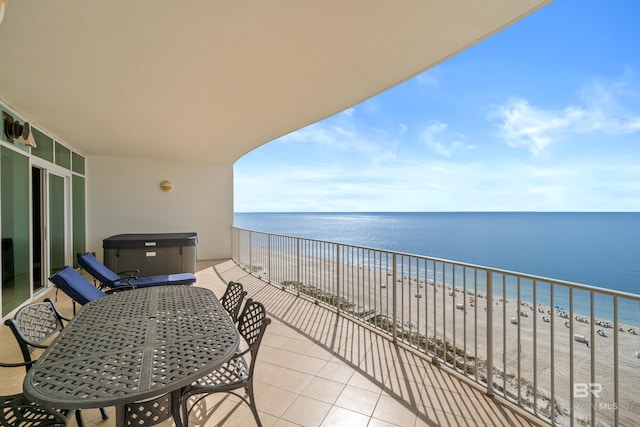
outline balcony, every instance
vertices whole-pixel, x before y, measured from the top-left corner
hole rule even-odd
[[[264,426],[381,426],[492,425],[536,426],[545,424],[499,396],[489,397],[484,388],[460,374],[437,365],[418,351],[395,343],[378,330],[305,297],[270,284],[241,268],[233,260],[198,262],[197,285],[210,288],[220,296],[229,280],[241,281],[251,297],[266,304],[273,322],[268,329],[260,352],[256,375],[257,403]],[[189,426],[202,425],[248,426],[254,424],[250,411],[236,399],[222,396],[207,399],[205,405],[192,416]],[[8,328],[3,326],[0,333],[0,360],[20,360],[20,355]],[[5,394],[20,391],[24,372],[22,368],[1,370],[5,379],[0,386],[0,393]],[[57,305],[67,316],[72,314],[72,302],[63,294],[50,290],[40,297],[57,298]],[[86,426],[113,426],[113,419],[102,421],[98,410],[83,410]]]
[[[639,425],[640,405],[634,386],[640,382],[640,337],[638,333],[640,296],[585,285],[451,261],[315,240],[252,231],[234,228],[233,259],[250,273],[301,299],[330,311],[343,330],[345,320],[356,331],[368,331],[347,336],[345,346],[354,350],[361,359],[357,365],[384,387],[392,387],[392,381],[400,377],[401,398],[430,409],[432,403],[424,400],[433,395],[429,375],[438,366],[437,372],[464,377],[486,396],[497,396],[544,422],[559,425]],[[386,375],[395,370],[389,364],[379,368],[376,363],[383,359],[389,361],[387,347],[424,361],[419,369],[427,372],[426,376],[414,376],[409,369],[401,375]],[[421,380],[425,388],[420,394],[406,385]],[[330,347],[354,363],[354,358],[332,342]],[[471,423],[483,418],[471,416],[464,422]],[[444,412],[460,415],[448,405]]]

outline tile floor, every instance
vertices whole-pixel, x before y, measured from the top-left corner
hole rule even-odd
[[[228,280],[240,281],[249,292],[249,296],[265,304],[272,319],[259,353],[256,371],[256,400],[263,426],[346,426],[350,427],[417,426],[536,426],[544,424],[512,405],[485,395],[481,388],[465,379],[433,365],[426,359],[393,344],[375,332],[310,301],[292,295],[249,275],[229,260],[198,262],[198,286],[208,287],[221,297]],[[193,410],[188,426],[251,426],[255,424],[249,408],[233,395],[222,395],[208,398]],[[21,361],[15,342],[7,326],[0,327],[0,361]],[[0,395],[20,391],[24,369],[1,369]],[[86,426],[113,427],[113,418],[102,422],[98,410],[83,410]],[[60,293],[56,302],[63,313],[72,314],[71,301]],[[39,297],[55,297],[55,290]],[[173,422],[164,422],[160,427],[170,427]]]

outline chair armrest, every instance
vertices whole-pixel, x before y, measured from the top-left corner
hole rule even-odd
[[[127,270],[116,273],[117,274],[122,278],[138,278],[138,274],[140,273],[139,269],[130,269],[132,270]]]
[[[99,287],[104,290],[105,288],[112,289],[117,287],[118,288],[125,287],[129,286],[134,288],[136,287],[129,282],[131,281],[129,280],[137,278],[134,276],[130,276],[126,277],[123,277],[113,281],[101,282]],[[125,283],[124,285],[120,285],[119,283]]]
[[[115,292],[126,291],[136,289],[136,286],[132,285],[128,284],[130,285],[123,285],[113,288],[111,288],[105,291],[105,293],[110,294],[114,293]]]

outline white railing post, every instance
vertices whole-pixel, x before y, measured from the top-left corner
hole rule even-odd
[[[271,277],[271,271],[272,265],[271,260],[272,262],[271,248],[271,244],[272,236],[269,232],[268,237],[267,246],[268,266],[268,274],[267,279],[270,284],[272,282]]]
[[[493,280],[492,273],[487,270],[487,316],[486,320],[487,326],[487,349],[486,364],[487,374],[486,372],[487,380],[487,395],[492,397],[494,393],[493,388]]]
[[[555,306],[555,284],[550,283],[550,323],[550,390],[551,412],[551,419],[553,423],[556,417],[555,392]],[[595,345],[592,342],[591,345]]]
[[[397,344],[397,255],[395,252],[393,255],[393,271],[392,275],[393,283],[392,290],[393,288],[392,297],[392,332],[393,342]]]
[[[573,316],[573,288],[569,288],[569,359],[569,386],[568,395],[572,397],[569,399],[570,425],[572,427],[575,425],[576,414],[574,398],[573,397],[573,388],[575,383],[574,368],[574,339]]]
[[[590,292],[590,318],[589,322],[590,326],[590,334],[589,338],[590,356],[592,361],[596,359],[595,351],[596,347],[595,342],[595,326],[594,328],[595,306],[594,296],[593,292]],[[595,413],[596,406],[595,395],[592,393],[590,397],[591,401],[591,419],[593,425],[596,421],[596,411]],[[596,374],[595,363],[591,363],[590,370],[590,382],[595,384],[596,380]]]
[[[252,258],[253,246],[253,241],[252,236],[253,238],[253,232],[249,231],[249,242],[248,246],[249,256],[249,273],[252,274],[253,272],[253,262]]]
[[[614,360],[613,373],[614,397],[614,405],[616,405],[616,409],[614,415],[615,426],[620,426],[620,411],[619,380],[619,324],[618,317],[619,319],[618,306],[618,296],[613,296],[613,325],[614,329],[613,344],[613,356]]]
[[[336,306],[337,314],[339,314],[341,310],[340,307],[341,291],[340,293],[341,283],[341,279],[340,256],[340,245],[336,244],[336,301]]]
[[[296,285],[297,292],[297,296],[299,297],[300,296],[301,276],[301,264],[300,243],[300,238],[296,238],[296,280],[297,286]]]
[[[533,308],[534,312],[533,319],[533,372],[534,370],[533,382],[534,386],[533,387],[534,392],[533,399],[533,410],[535,415],[538,416],[538,387],[537,383],[538,379],[538,363],[537,356],[538,358],[537,334],[538,336],[537,327],[537,282],[535,279],[532,284],[533,288]]]

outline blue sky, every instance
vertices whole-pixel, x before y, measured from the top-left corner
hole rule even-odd
[[[235,212],[445,211],[640,211],[640,7],[640,0],[558,0],[491,38],[414,78],[339,114],[261,146],[237,161],[234,167]]]

